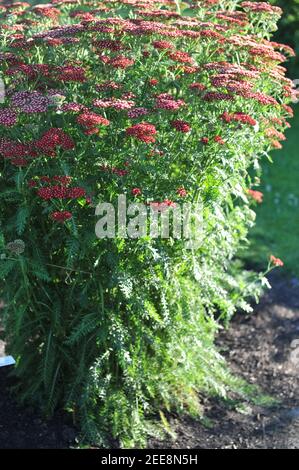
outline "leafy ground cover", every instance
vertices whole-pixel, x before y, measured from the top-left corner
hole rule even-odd
[[[229,330],[223,331],[217,341],[217,346],[225,356],[230,366],[236,375],[241,376],[249,383],[256,385],[276,399],[272,401],[272,406],[264,406],[239,399],[223,401],[216,398],[202,397],[202,404],[205,410],[205,419],[193,419],[175,414],[167,415],[170,434],[163,439],[151,439],[147,446],[162,449],[203,448],[216,449],[220,448],[235,449],[257,448],[262,449],[284,448],[299,449],[299,433],[298,366],[290,360],[290,345],[296,337],[299,327],[299,319],[298,315],[299,303],[298,284],[276,276],[271,281],[273,288],[263,299],[255,314],[248,316],[240,315],[235,317]],[[10,380],[3,370],[0,377],[0,448],[65,448],[78,446],[78,429],[74,428],[72,420],[64,414],[56,413],[53,419],[47,421],[30,406],[20,407],[9,393]]]

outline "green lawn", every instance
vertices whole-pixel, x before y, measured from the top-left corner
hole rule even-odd
[[[292,122],[292,129],[288,130],[287,135],[287,140],[284,144],[283,150],[273,152],[273,164],[265,162],[263,166],[263,174],[261,190],[264,192],[264,201],[262,205],[257,208],[257,224],[250,235],[251,247],[250,254],[251,260],[263,266],[267,264],[267,257],[271,253],[278,257],[282,258],[286,265],[285,272],[288,272],[299,277],[299,110],[297,107],[295,117]]]

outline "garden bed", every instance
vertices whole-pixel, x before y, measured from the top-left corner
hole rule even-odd
[[[171,424],[176,433],[176,440],[168,439],[164,442],[150,441],[149,447],[162,448],[299,448],[299,422],[298,369],[290,360],[290,346],[293,340],[299,337],[299,304],[298,279],[286,281],[275,277],[272,291],[264,297],[254,316],[239,315],[235,317],[230,330],[222,333],[218,341],[218,345],[226,356],[234,372],[251,383],[259,385],[263,391],[280,401],[278,406],[267,408],[259,406],[249,406],[237,411],[233,402],[225,404],[213,399],[202,399],[207,426],[188,418],[182,420],[172,417]],[[30,408],[19,408],[10,396],[6,387],[8,381],[7,371],[1,370],[0,381],[0,448],[63,448],[76,445],[75,439],[76,433],[72,425],[63,415],[58,413],[51,421],[46,422]]]
[[[45,6],[20,3],[0,8],[0,92],[3,98],[0,108],[1,205],[0,216],[0,324],[5,332],[6,350],[16,359],[14,395],[54,420],[48,426],[30,409],[18,411],[5,395],[2,405],[5,446],[22,446],[63,447],[74,445],[75,434],[83,435],[86,446],[134,448],[138,447],[187,445],[181,434],[203,432],[190,446],[207,446],[206,428],[214,409],[216,396],[233,410],[237,404],[246,425],[256,416],[265,436],[264,410],[248,407],[248,402],[261,403],[257,388],[238,378],[247,372],[242,367],[272,366],[272,355],[255,354],[259,349],[246,328],[237,322],[231,336],[225,336],[224,345],[231,341],[241,362],[234,365],[234,356],[227,357],[235,372],[234,376],[214,344],[222,325],[227,325],[237,312],[252,313],[252,299],[259,299],[271,271],[288,263],[277,249],[267,250],[261,273],[246,270],[238,256],[248,247],[247,236],[255,221],[255,207],[264,200],[259,190],[262,166],[274,149],[281,149],[298,94],[282,65],[296,53],[290,47],[270,40],[283,10],[268,3],[230,0],[177,1],[169,0],[132,0],[100,1],[54,0]],[[228,411],[216,402],[216,421],[208,429],[216,435],[215,446],[226,446],[217,429],[217,419]],[[275,329],[271,322],[261,327],[272,349]],[[227,420],[232,426],[230,441],[235,447],[238,415]],[[161,443],[161,428],[172,435],[172,443]],[[185,425],[173,418],[177,416],[198,418]],[[256,256],[249,255],[250,263],[256,267]],[[68,411],[69,417],[59,414],[60,408]],[[262,378],[260,388],[270,391]],[[256,382],[249,370],[249,382]]]

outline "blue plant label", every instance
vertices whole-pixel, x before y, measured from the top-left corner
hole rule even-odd
[[[11,356],[7,356],[3,357],[0,357],[0,367],[10,366],[11,365],[15,365],[16,362],[15,361],[13,357]]]

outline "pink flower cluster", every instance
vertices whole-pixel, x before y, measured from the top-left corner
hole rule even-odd
[[[162,93],[156,97],[156,101],[155,106],[156,109],[163,109],[171,111],[175,111],[179,109],[186,104],[184,100],[180,99],[177,100],[173,98],[170,94],[166,93]]]
[[[47,111],[48,107],[51,103],[51,100],[47,97],[36,91],[21,91],[13,94],[11,98],[11,102],[12,106],[22,112],[30,114],[31,113],[41,113]]]
[[[15,111],[5,108],[1,109],[0,110],[0,125],[7,127],[11,127],[15,125],[17,121],[17,115]]]

